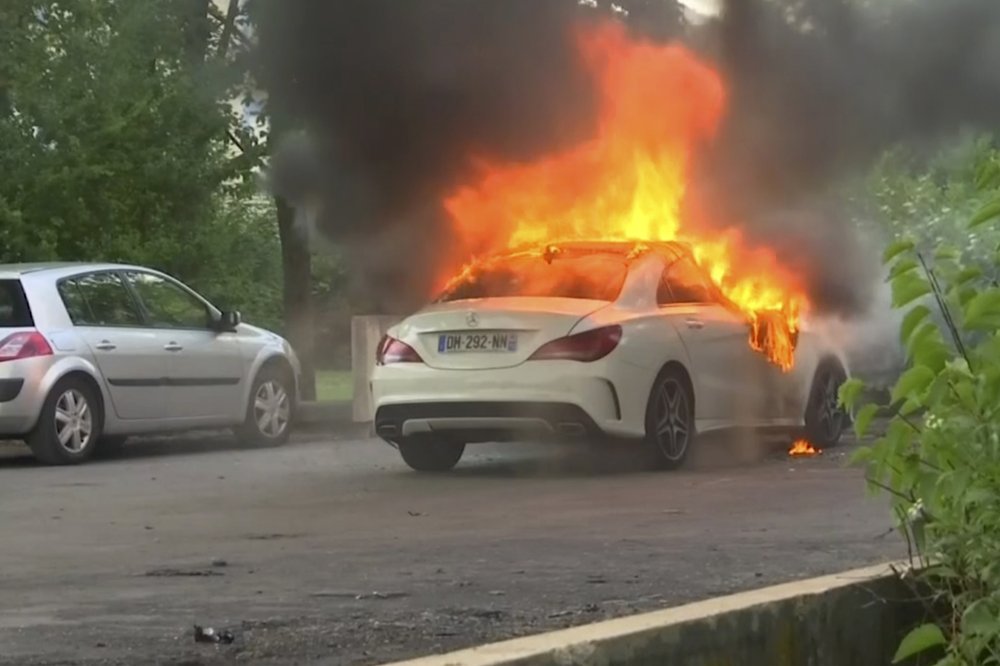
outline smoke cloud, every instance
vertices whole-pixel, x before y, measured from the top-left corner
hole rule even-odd
[[[285,0],[263,4],[259,53],[264,82],[282,114],[302,120],[312,139],[283,152],[274,174],[275,190],[295,201],[308,200],[322,209],[317,218],[320,230],[329,239],[352,249],[347,253],[383,299],[383,307],[411,304],[427,296],[434,260],[449,242],[439,203],[444,193],[457,185],[477,154],[505,160],[528,160],[586,137],[593,124],[594,92],[573,48],[570,26],[582,16],[581,7],[565,0],[435,0],[431,2],[400,2],[396,0]]]
[[[883,3],[875,10],[847,0],[818,0],[778,3],[761,0],[728,0],[718,30],[718,61],[730,85],[731,111],[714,154],[706,166],[708,198],[718,206],[717,219],[743,219],[748,234],[775,247],[786,263],[809,262],[821,270],[802,273],[811,277],[814,303],[824,311],[850,315],[864,311],[872,302],[878,269],[871,236],[849,228],[837,206],[830,206],[830,187],[865,166],[883,150],[897,143],[930,143],[969,127],[992,129],[1000,126],[1000,4],[994,0],[913,0]]]
[[[630,19],[600,1],[584,7],[575,0],[441,0],[404,2],[396,0],[261,0],[259,70],[270,95],[275,124],[307,130],[277,154],[273,167],[273,189],[298,204],[312,206],[319,234],[341,246],[386,310],[411,307],[426,296],[435,260],[451,243],[439,201],[463,178],[476,154],[506,161],[528,160],[588,137],[595,125],[594,90],[578,59],[570,29],[575,23],[615,15],[652,38],[666,39],[677,33],[681,14],[670,0],[634,0]],[[693,43],[721,68],[730,88],[729,115],[714,149],[701,161],[693,197],[721,223],[739,223],[750,238],[773,246],[781,259],[810,277],[813,301],[825,314],[858,315],[870,305],[879,276],[874,247],[853,231],[830,192],[841,178],[863,168],[883,149],[897,142],[935,140],[966,126],[994,127],[1000,119],[1000,3],[995,0],[903,0],[878,13],[844,0],[728,0],[722,18],[694,29]]]

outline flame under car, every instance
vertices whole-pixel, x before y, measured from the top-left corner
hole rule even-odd
[[[838,406],[837,391],[848,375],[842,353],[804,326],[789,337],[795,358],[789,367],[778,365],[758,350],[761,339],[780,332],[766,330],[781,318],[752,321],[720,291],[686,246],[678,243],[572,242],[547,245],[491,258],[462,273],[437,300],[392,328],[379,347],[372,382],[376,434],[398,447],[406,464],[419,471],[445,471],[457,465],[467,444],[492,441],[580,438],[641,440],[657,465],[671,470],[682,465],[699,433],[735,427],[783,427],[799,429],[821,448],[836,445],[848,419]]]

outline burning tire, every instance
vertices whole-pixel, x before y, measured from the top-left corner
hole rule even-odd
[[[455,467],[463,455],[466,445],[463,443],[431,438],[420,437],[401,440],[396,442],[400,454],[406,464],[413,469],[420,472],[442,472],[449,471]]]
[[[646,410],[646,431],[645,444],[653,463],[657,468],[671,470],[679,468],[684,462],[695,436],[694,397],[689,378],[680,367],[668,366],[659,375],[653,385]]]
[[[840,362],[834,359],[825,359],[819,366],[815,374],[805,415],[805,434],[810,443],[822,449],[837,445],[849,420],[849,416],[839,404],[839,390],[848,377]]]

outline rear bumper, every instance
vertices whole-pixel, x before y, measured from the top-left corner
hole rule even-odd
[[[16,399],[20,393],[24,384],[24,380],[19,378],[10,378],[6,379],[0,379],[0,403],[5,403],[10,402]]]
[[[482,370],[439,370],[420,364],[401,364],[375,368],[371,385],[376,433],[387,439],[435,431],[461,431],[469,442],[504,438],[589,435],[601,433],[625,437],[643,436],[644,424],[628,417],[629,411],[623,402],[630,379],[619,366],[608,362],[585,363],[554,361],[529,363],[513,368]]]
[[[45,394],[39,390],[39,385],[51,366],[51,356],[42,358],[11,361],[0,365],[0,437],[17,437],[25,435],[35,426],[44,400]]]
[[[600,435],[602,431],[589,415],[579,406],[562,403],[490,402],[443,402],[383,406],[376,411],[374,425],[376,434],[387,440],[433,433],[451,433],[467,443],[524,437],[569,438]]]

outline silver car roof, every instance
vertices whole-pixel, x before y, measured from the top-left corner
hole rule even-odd
[[[0,264],[0,279],[17,279],[25,275],[45,273],[54,279],[58,279],[84,272],[111,270],[138,270],[149,271],[153,269],[132,265],[108,263],[61,262],[43,262],[37,263]]]

